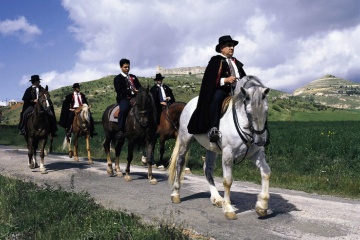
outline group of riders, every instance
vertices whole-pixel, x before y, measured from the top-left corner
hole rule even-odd
[[[188,125],[188,131],[192,134],[207,134],[210,142],[214,142],[218,141],[221,135],[219,129],[219,125],[221,113],[221,106],[224,99],[230,95],[237,81],[247,75],[243,69],[243,64],[233,57],[235,46],[239,43],[228,35],[219,38],[219,41],[214,50],[219,54],[212,57],[207,66],[203,77],[196,109],[193,114]],[[114,87],[117,95],[116,100],[120,108],[118,116],[118,131],[115,138],[124,139],[125,135],[124,131],[125,129],[126,119],[131,107],[131,99],[135,97],[139,89],[142,87],[137,77],[130,73],[130,60],[123,58],[119,63],[121,72],[114,79]],[[80,83],[73,83],[73,93],[68,94],[63,102],[60,118],[59,125],[66,129],[67,134],[71,135],[72,130],[71,126],[75,115],[75,110],[88,102],[84,94],[80,92]],[[40,84],[40,77],[37,75],[33,75],[30,80],[32,85],[26,90],[22,99],[24,103],[20,118],[19,128],[22,135],[26,134],[25,128],[28,115],[32,112],[37,101],[39,92],[43,88]],[[158,125],[160,122],[160,116],[163,109],[175,102],[175,98],[170,87],[162,83],[164,78],[159,72],[154,79],[155,83],[150,90],[156,106]],[[57,125],[55,114],[49,115],[50,133],[52,137],[56,137]],[[93,137],[97,134],[94,128],[94,121],[91,116],[90,136]],[[51,112],[55,112],[51,103]]]

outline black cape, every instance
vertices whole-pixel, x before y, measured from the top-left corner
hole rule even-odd
[[[231,90],[230,85],[220,86],[220,78],[225,78],[230,76],[230,69],[225,57],[220,55],[216,55],[211,58],[205,70],[200,90],[199,97],[196,109],[192,115],[188,125],[188,132],[191,134],[199,134],[206,133],[210,129],[211,125],[211,120],[209,116],[209,107],[214,94],[216,89],[222,89],[226,91],[230,94]],[[235,62],[239,72],[241,78],[247,75],[244,70],[243,69],[243,64],[236,59],[235,58]]]

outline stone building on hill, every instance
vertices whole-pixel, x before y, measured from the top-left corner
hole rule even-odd
[[[160,73],[163,75],[181,75],[200,74],[204,74],[205,70],[205,67],[195,66],[197,67],[184,67],[178,68],[166,69],[161,66],[157,66],[156,71],[156,73]]]

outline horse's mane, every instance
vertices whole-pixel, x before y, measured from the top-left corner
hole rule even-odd
[[[80,114],[81,119],[85,120],[86,122],[90,123],[90,119],[89,108],[87,104],[83,104],[82,107]]]
[[[149,90],[149,87],[146,88],[142,87],[141,87],[138,92],[136,96],[136,103],[138,106],[142,106],[143,109],[147,109],[151,115],[151,119],[152,123],[155,123],[157,121],[156,118],[156,108],[152,95]]]
[[[251,75],[249,75],[242,77],[238,83],[237,81],[236,87],[234,91],[233,101],[235,102],[241,99],[244,99],[245,97],[243,93],[241,91],[241,87],[245,88],[243,89],[248,89],[252,87],[265,87],[262,83],[260,79],[255,76]]]

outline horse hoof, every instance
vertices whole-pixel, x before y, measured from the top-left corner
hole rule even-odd
[[[91,160],[89,160],[89,164],[93,164],[95,163]]]
[[[32,162],[29,166],[30,169],[34,169],[35,167],[33,163]]]
[[[107,169],[107,173],[111,176],[115,175],[114,174],[113,170],[111,169]]]
[[[171,199],[172,203],[179,204],[177,203],[181,203],[180,197],[178,196],[171,196]]]
[[[216,201],[213,205],[219,208],[222,208],[223,204],[222,205],[222,201]]]
[[[123,173],[120,171],[116,173],[116,176],[119,177],[123,177]]]
[[[229,220],[236,220],[237,218],[236,214],[234,213],[236,212],[226,212],[225,215],[226,219]]]
[[[40,173],[43,174],[47,174],[48,173],[45,168],[41,169],[40,168]]]
[[[151,180],[149,181],[151,185],[156,185],[158,183],[156,179],[154,177],[153,179],[149,179]]]
[[[158,166],[158,170],[163,171],[165,171],[166,170],[164,166],[163,165],[159,165],[161,166]]]
[[[125,176],[124,178],[126,182],[129,182],[133,180],[131,176]]]
[[[255,207],[257,208],[255,209],[257,214],[259,217],[263,217],[267,215],[267,209],[263,209],[259,207]]]
[[[186,167],[185,170],[186,175],[187,174],[191,174],[192,173],[190,169],[191,168]]]

